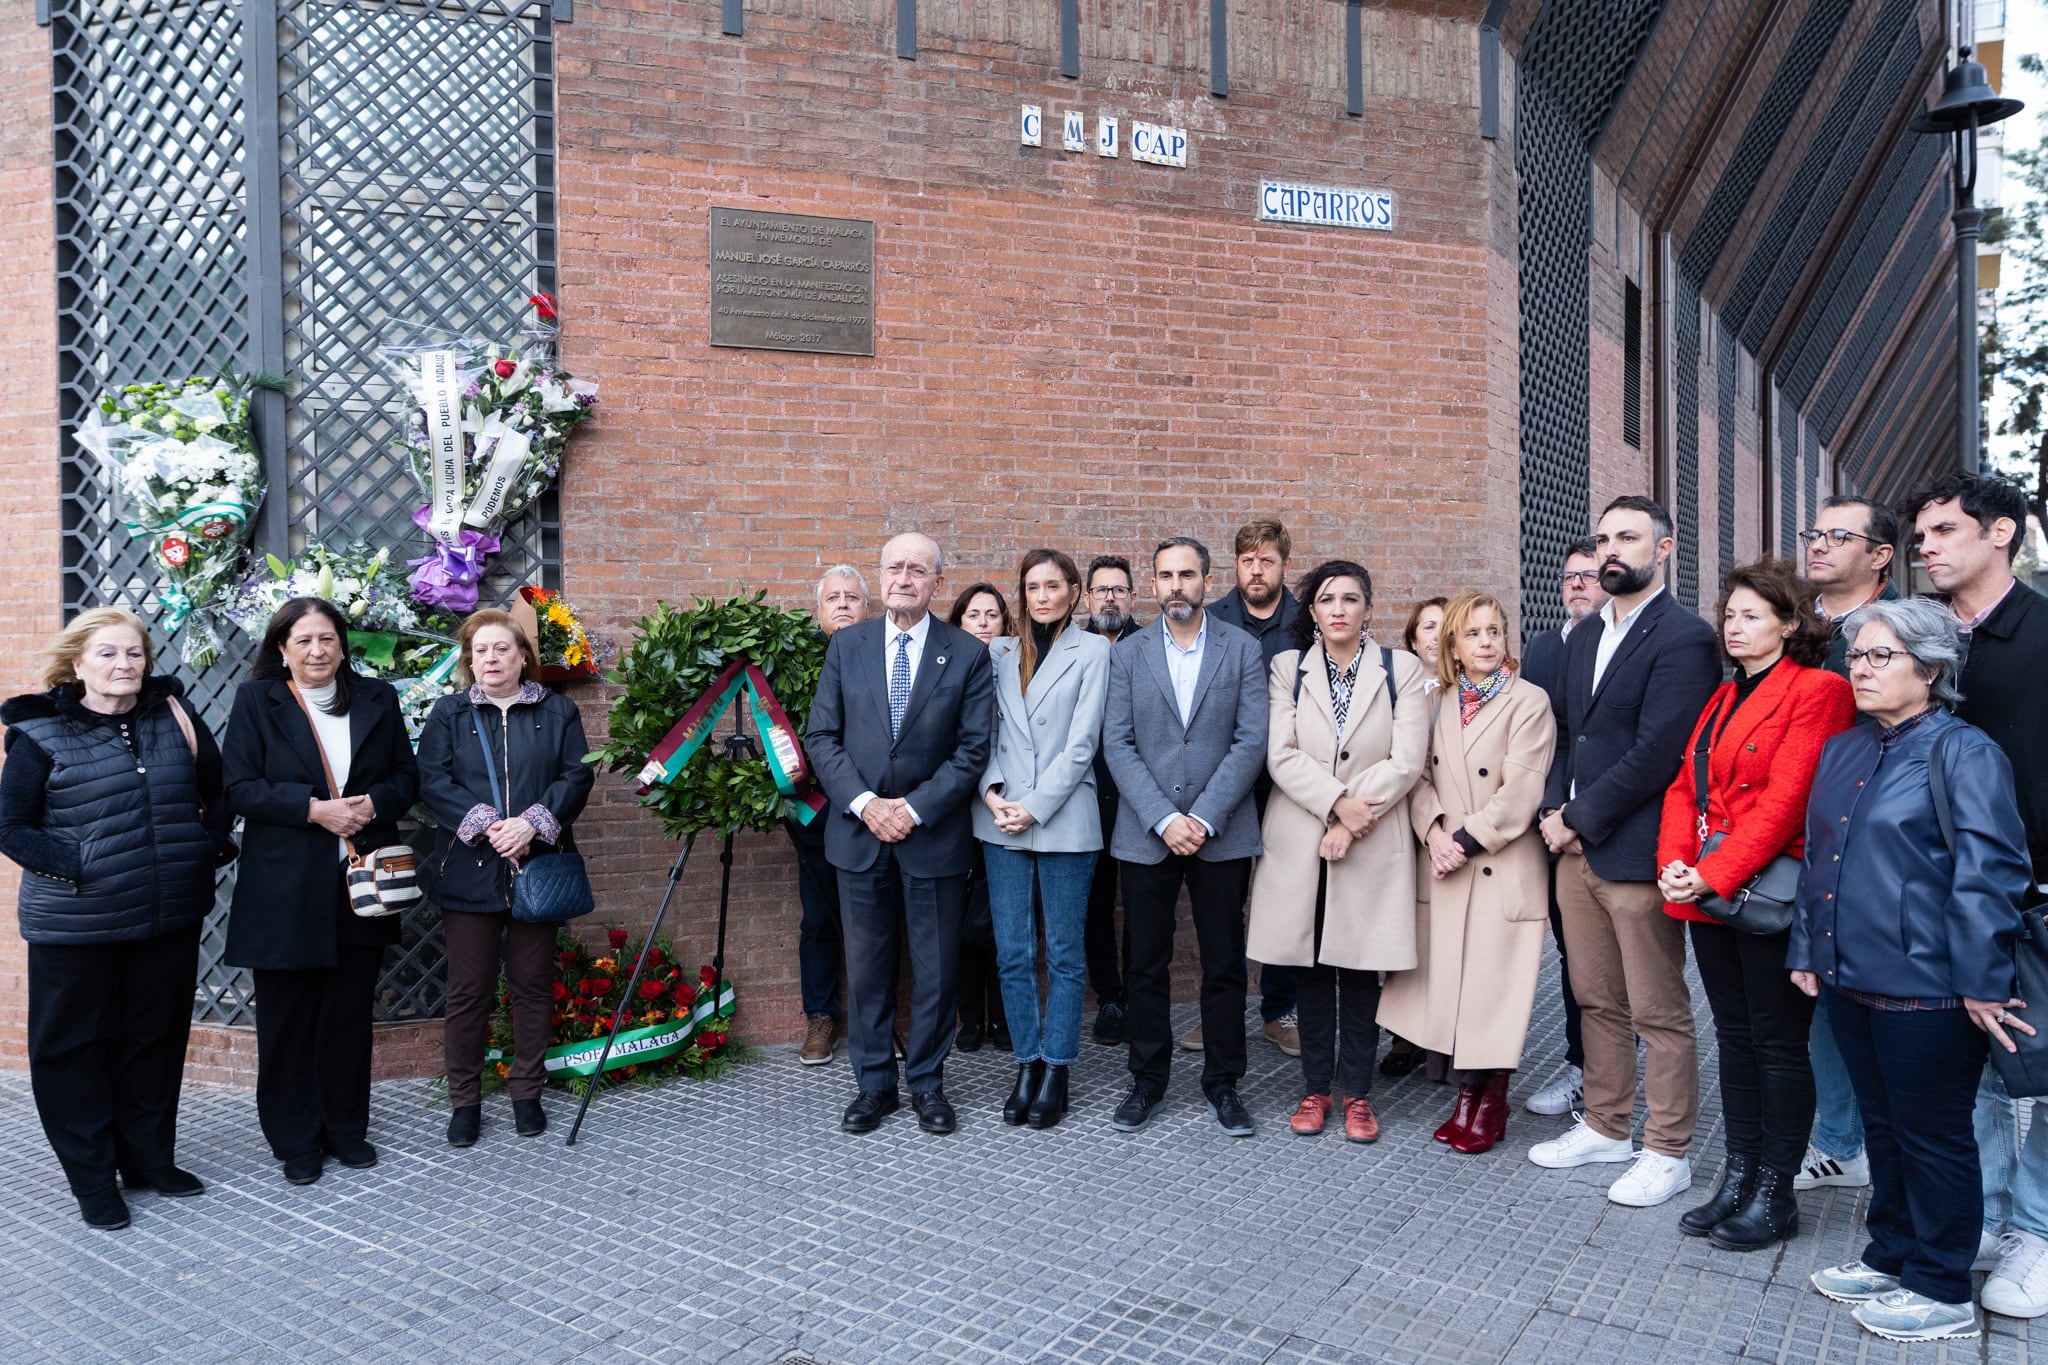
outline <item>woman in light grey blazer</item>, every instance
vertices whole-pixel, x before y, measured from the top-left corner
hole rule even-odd
[[[1090,887],[1102,842],[1094,773],[1109,675],[1110,644],[1071,620],[1082,591],[1079,571],[1067,554],[1039,548],[1022,557],[1018,595],[1022,630],[993,644],[990,651],[997,686],[996,735],[973,824],[983,847],[1006,1014],[1018,1070],[1017,1084],[1004,1107],[1005,1123],[1043,1128],[1055,1126],[1068,1107],[1068,1069],[1078,1054],[1085,975],[1084,933]],[[1036,958],[1040,924],[1034,910],[1042,912],[1049,991],[1041,1013]]]

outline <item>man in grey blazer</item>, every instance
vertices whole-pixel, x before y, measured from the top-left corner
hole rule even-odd
[[[1189,891],[1202,971],[1203,1089],[1226,1134],[1248,1137],[1255,1130],[1236,1089],[1246,1066],[1244,1007],[1247,985],[1244,912],[1253,858],[1262,850],[1252,786],[1265,764],[1268,710],[1265,662],[1256,640],[1204,613],[1210,566],[1209,551],[1196,540],[1176,536],[1158,545],[1152,566],[1161,619],[1113,648],[1102,747],[1123,803],[1109,849],[1120,865],[1130,949],[1127,977],[1127,1035],[1133,1087],[1112,1121],[1118,1131],[1140,1130],[1164,1103],[1172,1046],[1169,1012],[1175,909],[1182,885]]]

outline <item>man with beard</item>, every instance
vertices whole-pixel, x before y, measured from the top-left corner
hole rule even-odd
[[[1681,922],[1665,913],[1655,858],[1664,794],[1678,771],[1689,734],[1721,677],[1716,633],[1664,591],[1666,567],[1675,542],[1670,514],[1652,499],[1629,495],[1610,502],[1599,519],[1595,537],[1608,604],[1566,643],[1563,680],[1553,707],[1559,731],[1540,830],[1557,859],[1556,882],[1574,992],[1581,1006],[1585,1055],[1583,1116],[1564,1136],[1532,1147],[1531,1162],[1553,1169],[1634,1159],[1634,1166],[1608,1189],[1612,1202],[1643,1208],[1659,1204],[1691,1186],[1689,1151],[1699,1104],[1693,1013],[1684,974],[1686,950]],[[1631,1144],[1638,1036],[1646,1046],[1645,1092],[1649,1111],[1640,1155]]]
[[[1267,666],[1279,654],[1293,648],[1292,626],[1301,608],[1284,581],[1291,554],[1291,537],[1282,523],[1273,519],[1258,519],[1243,525],[1235,535],[1236,586],[1209,609],[1213,617],[1249,633],[1258,643]],[[1261,1012],[1264,1036],[1288,1057],[1300,1056],[1295,968],[1260,965]],[[1254,797],[1261,820],[1273,785],[1269,772],[1262,766],[1255,782]],[[1203,1032],[1199,1025],[1181,1038],[1180,1047],[1190,1051],[1203,1051]]]
[[[1608,598],[1599,584],[1599,551],[1594,537],[1586,536],[1570,542],[1558,577],[1567,618],[1561,627],[1543,632],[1529,641],[1522,657],[1521,677],[1543,688],[1556,706],[1560,693],[1565,643],[1576,628],[1598,611]],[[1584,1052],[1580,1009],[1571,985],[1567,950],[1556,890],[1555,863],[1553,859],[1549,896],[1549,919],[1560,956],[1560,992],[1565,1015],[1566,1061],[1555,1078],[1524,1101],[1526,1111],[1545,1116],[1558,1116],[1578,1110],[1583,1101]]]
[[[1114,646],[1102,744],[1124,807],[1109,850],[1120,864],[1130,948],[1126,1023],[1133,1087],[1112,1120],[1118,1131],[1138,1131],[1163,1105],[1170,1065],[1170,979],[1176,906],[1183,884],[1189,892],[1202,972],[1201,1006],[1206,1042],[1202,1086],[1225,1134],[1249,1137],[1255,1129],[1236,1089],[1247,1065],[1242,1013],[1246,987],[1244,912],[1252,861],[1263,848],[1251,786],[1265,765],[1268,708],[1265,659],[1252,638],[1203,611],[1211,559],[1204,545],[1186,537],[1162,541],[1154,554],[1154,589],[1162,619]]]
[[[1084,947],[1089,984],[1098,999],[1098,1012],[1092,1032],[1096,1043],[1117,1046],[1125,1042],[1125,989],[1122,965],[1130,957],[1128,932],[1119,937],[1114,917],[1118,884],[1117,861],[1112,857],[1099,857],[1095,865],[1084,932]],[[1139,629],[1133,615],[1133,576],[1129,562],[1123,556],[1103,555],[1091,560],[1085,577],[1089,612],[1084,628],[1107,639],[1113,645]],[[1107,848],[1113,834],[1120,802],[1106,758],[1099,748],[1093,763],[1103,843]]]
[[[806,1067],[829,1063],[835,1052],[842,1015],[839,981],[842,962],[841,913],[837,874],[825,855],[825,820],[820,818],[807,825],[789,819],[783,823],[797,854],[801,916],[798,943],[801,999],[807,1022],[806,1038],[797,1056]],[[867,586],[858,569],[848,563],[830,567],[818,582],[814,614],[820,633],[828,640],[838,629],[864,621],[868,606]]]

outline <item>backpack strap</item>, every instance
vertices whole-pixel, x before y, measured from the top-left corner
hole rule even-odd
[[[196,761],[198,754],[196,736],[192,722],[178,698],[173,696],[166,699],[169,709],[181,732],[192,755]]]

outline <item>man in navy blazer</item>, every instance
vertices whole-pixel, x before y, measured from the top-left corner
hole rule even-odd
[[[885,618],[848,626],[832,635],[807,726],[805,749],[829,800],[825,854],[839,875],[846,957],[849,1054],[860,1090],[841,1121],[845,1132],[872,1132],[898,1106],[896,1062],[892,1046],[897,966],[907,931],[914,981],[905,1069],[920,1127],[935,1134],[955,1131],[956,1117],[942,1090],[943,1063],[955,1030],[954,967],[974,842],[969,804],[987,765],[992,735],[993,676],[986,649],[976,638],[935,618],[928,606],[943,581],[942,552],[931,538],[913,532],[892,538],[883,549],[880,578]]]
[[[1666,592],[1664,575],[1675,542],[1670,514],[1651,498],[1617,498],[1601,514],[1595,536],[1608,603],[1566,639],[1562,683],[1552,701],[1558,724],[1557,750],[1548,780],[1542,834],[1557,858],[1556,884],[1574,992],[1581,1006],[1584,1049],[1584,1118],[1562,1137],[1531,1148],[1530,1160],[1553,1169],[1635,1159],[1635,1165],[1608,1190],[1612,1201],[1642,1208],[1663,1202],[1691,1185],[1688,1153],[1698,1110],[1697,1058],[1681,924],[1666,913],[1654,878],[1663,795],[1679,770],[1688,736],[1721,677],[1716,633]],[[1638,1035],[1646,1045],[1645,1091],[1649,1113],[1639,1157],[1631,1145]]]

